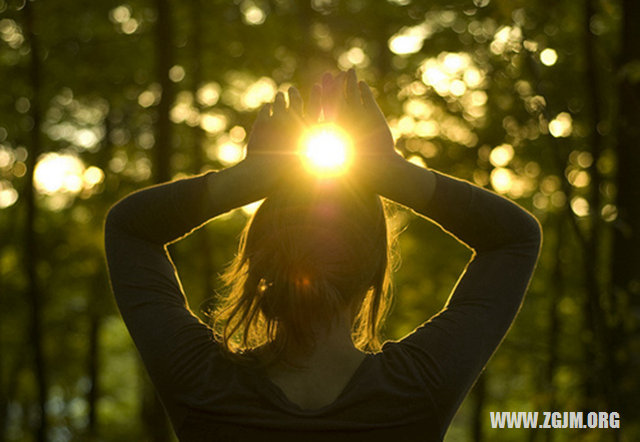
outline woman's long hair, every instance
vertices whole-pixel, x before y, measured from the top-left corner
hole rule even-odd
[[[380,329],[390,305],[390,242],[385,210],[379,196],[336,186],[313,188],[305,186],[294,190],[283,190],[265,199],[243,232],[238,255],[223,276],[226,289],[214,315],[216,337],[228,354],[243,359],[252,359],[252,350],[260,348],[262,362],[270,363],[279,359],[284,350],[297,352],[314,348],[314,330],[329,326],[348,307],[352,313],[352,336],[356,346],[365,351],[374,351],[380,348]]]

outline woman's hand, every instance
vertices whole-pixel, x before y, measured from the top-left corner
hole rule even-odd
[[[298,142],[303,132],[308,125],[316,122],[321,110],[321,87],[317,84],[312,90],[307,112],[305,112],[302,99],[297,89],[293,87],[288,89],[289,103],[287,107],[283,92],[278,92],[273,103],[264,105],[259,112],[250,134],[247,147],[246,157],[239,165],[250,175],[260,182],[263,188],[268,193],[285,177],[294,174],[299,167],[299,161],[297,157]]]
[[[363,81],[358,82],[355,71],[352,69],[345,73],[341,73],[334,77],[328,73],[323,76],[322,95],[322,103],[326,120],[334,122],[342,127],[350,136],[353,142],[355,150],[355,159],[352,172],[356,179],[374,187],[375,193],[381,193],[379,189],[375,188],[380,179],[391,172],[390,166],[407,162],[395,150],[393,137],[383,114],[376,102],[372,92],[368,85]]]
[[[352,69],[335,77],[330,74],[323,75],[322,102],[325,119],[336,123],[349,133],[355,148],[355,157],[350,174],[355,182],[362,183],[374,192],[401,204],[416,209],[423,207],[431,198],[435,185],[434,174],[407,161],[395,151],[395,144],[387,122],[368,85],[362,81],[358,82],[354,69]]]
[[[325,118],[337,123],[350,133],[359,154],[363,155],[376,154],[388,157],[399,156],[395,151],[393,138],[383,113],[377,104],[370,88],[364,81],[357,82],[355,70],[352,69],[335,77],[328,73],[323,76],[323,87],[322,94],[323,108],[325,112]]]

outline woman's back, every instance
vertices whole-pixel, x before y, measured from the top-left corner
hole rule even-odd
[[[353,347],[348,347],[341,345],[333,345],[326,341],[317,343],[315,352],[299,359],[296,365],[282,362],[274,364],[266,368],[265,373],[267,378],[282,391],[287,398],[302,409],[309,410],[322,408],[334,402],[344,390],[363,362],[366,355]]]
[[[322,385],[327,394],[316,391],[313,378],[327,382],[331,372],[320,370],[311,374],[292,376],[274,370],[270,376],[258,367],[246,367],[227,359],[209,328],[189,312],[173,267],[163,247],[166,238],[189,231],[216,210],[200,203],[208,199],[208,182],[221,179],[220,174],[209,174],[136,193],[116,206],[109,215],[106,228],[106,247],[113,287],[121,312],[173,422],[176,432],[185,440],[221,440],[190,437],[201,430],[203,436],[220,427],[231,433],[249,431],[297,435],[301,431],[322,434],[365,434],[370,431],[410,431],[420,427],[419,440],[440,440],[459,404],[508,329],[519,307],[537,257],[540,237],[536,221],[515,205],[491,193],[442,175],[437,175],[436,193],[424,212],[475,249],[475,254],[444,310],[401,341],[386,343],[380,353],[367,355],[354,371],[355,359],[336,372],[342,378]],[[193,206],[199,207],[193,219],[185,219]],[[166,209],[159,213],[152,211],[160,204]],[[166,221],[159,227],[157,217]]]
[[[443,424],[437,405],[437,398],[431,397],[435,388],[428,388],[415,375],[419,369],[397,345],[390,344],[386,350],[380,353],[366,355],[336,396],[327,403],[309,403],[307,407],[297,402],[271,380],[269,375],[259,368],[239,366],[221,356],[210,365],[218,368],[216,375],[208,377],[207,385],[201,385],[203,401],[188,407],[164,400],[168,409],[179,408],[186,415],[176,430],[180,440],[216,441],[221,440],[253,440],[247,435],[260,436],[260,440],[296,440],[361,440],[390,433],[404,441],[440,440]],[[305,400],[327,400],[317,390],[336,385],[335,379],[299,377],[294,384],[300,381],[308,387],[308,382],[321,381]],[[199,374],[199,378],[203,383],[207,376]],[[229,439],[219,438],[222,433]]]

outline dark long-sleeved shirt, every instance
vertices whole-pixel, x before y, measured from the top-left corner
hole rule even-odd
[[[305,410],[288,400],[284,394],[260,369],[238,365],[225,357],[210,328],[190,311],[166,245],[184,236],[219,214],[221,210],[209,196],[207,174],[145,189],[127,196],[110,210],[105,227],[105,246],[112,286],[120,311],[180,439],[186,441],[303,440],[364,441],[394,438],[403,441],[440,441],[462,400],[506,333],[519,309],[538,256],[541,234],[538,222],[519,206],[495,194],[436,172],[436,185],[433,198],[420,212],[475,251],[442,310],[402,340],[385,343],[381,352],[367,355],[343,391],[333,403],[319,409]]]

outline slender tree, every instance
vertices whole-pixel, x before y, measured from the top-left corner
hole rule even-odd
[[[549,283],[552,287],[551,294],[549,301],[549,314],[548,347],[549,351],[546,369],[544,373],[545,377],[544,382],[547,395],[547,410],[557,410],[556,388],[554,379],[559,361],[559,341],[561,334],[560,326],[559,307],[558,305],[562,295],[565,291],[566,277],[564,273],[562,256],[566,243],[565,233],[566,227],[565,218],[561,215],[555,216],[555,236],[556,240],[554,254],[554,262]],[[547,442],[552,442],[554,439],[554,432],[547,430],[545,433]]]
[[[602,178],[598,166],[603,151],[604,137],[599,129],[605,119],[603,98],[599,87],[603,74],[598,70],[602,63],[598,59],[598,41],[591,29],[591,21],[596,12],[594,0],[585,0],[584,5],[583,30],[585,61],[585,78],[589,131],[588,143],[593,160],[589,170],[590,174],[589,213],[590,232],[586,238],[583,261],[586,295],[585,312],[586,324],[589,329],[590,340],[585,347],[595,364],[587,380],[588,401],[587,408],[593,409],[600,406],[602,398],[609,409],[615,409],[616,388],[613,380],[615,371],[610,345],[610,330],[605,320],[606,314],[601,302],[603,291],[602,277],[599,271],[602,246],[604,225],[601,215],[601,188]]]
[[[192,90],[193,96],[197,98],[197,93],[203,82],[203,65],[202,61],[204,57],[203,44],[203,21],[205,17],[203,13],[204,7],[202,0],[195,0],[190,3],[192,31],[191,35],[192,45],[192,54],[191,52],[193,66],[192,79]],[[213,283],[212,279],[213,271],[212,250],[209,236],[203,231],[199,244],[199,255],[202,265],[202,292],[204,296],[210,296],[213,292]],[[192,162],[192,168],[194,173],[201,173],[205,165],[203,153],[205,148],[204,144],[205,140],[205,134],[203,129],[197,124],[193,129],[193,133],[194,139],[193,143]],[[200,101],[196,99],[195,104],[198,113],[202,114],[203,109]]]
[[[170,110],[174,100],[174,86],[169,76],[169,72],[173,64],[174,54],[172,41],[173,35],[173,27],[171,21],[171,8],[169,0],[155,0],[154,4],[157,12],[157,20],[155,26],[155,57],[156,77],[161,89],[161,97],[157,107],[155,127],[154,162],[154,179],[156,183],[167,182],[171,178],[170,167],[170,156],[173,131],[170,116]]]
[[[33,354],[34,369],[37,386],[38,416],[36,432],[36,440],[45,442],[47,431],[46,404],[47,400],[47,385],[45,361],[42,338],[42,293],[38,278],[37,269],[39,258],[39,251],[37,234],[35,228],[36,208],[34,182],[34,172],[37,158],[41,151],[41,125],[42,118],[40,105],[41,97],[41,72],[40,49],[36,28],[33,1],[26,1],[23,8],[25,34],[30,47],[29,68],[29,80],[31,88],[31,97],[30,116],[32,120],[30,146],[26,164],[27,170],[24,184],[23,195],[26,214],[24,228],[24,265],[27,275],[27,296],[30,307],[30,327],[29,340]]]
[[[615,338],[624,369],[617,382],[625,385],[620,410],[625,419],[631,422],[637,422],[640,416],[640,410],[637,405],[640,392],[640,381],[638,375],[640,368],[637,350],[640,340],[640,321],[629,312],[637,312],[640,307],[640,153],[638,144],[640,137],[640,47],[640,28],[638,24],[640,20],[640,3],[634,0],[622,0],[621,16],[622,20],[620,57],[618,62],[617,75],[619,82],[619,103],[617,123],[617,167],[616,182],[617,196],[616,200],[617,218],[614,223],[613,255],[611,261],[612,287],[612,301],[616,309],[617,324],[615,330]]]
[[[170,116],[170,110],[174,100],[174,87],[168,74],[173,64],[173,29],[171,21],[171,8],[169,0],[155,0],[154,5],[156,9],[157,19],[155,26],[155,59],[156,76],[161,88],[161,97],[156,110],[154,155],[153,162],[154,182],[159,183],[165,182],[171,179],[171,147],[173,131]],[[147,434],[151,442],[167,442],[171,440],[171,431],[166,414],[153,386],[146,376],[143,385],[143,409],[142,414]]]

